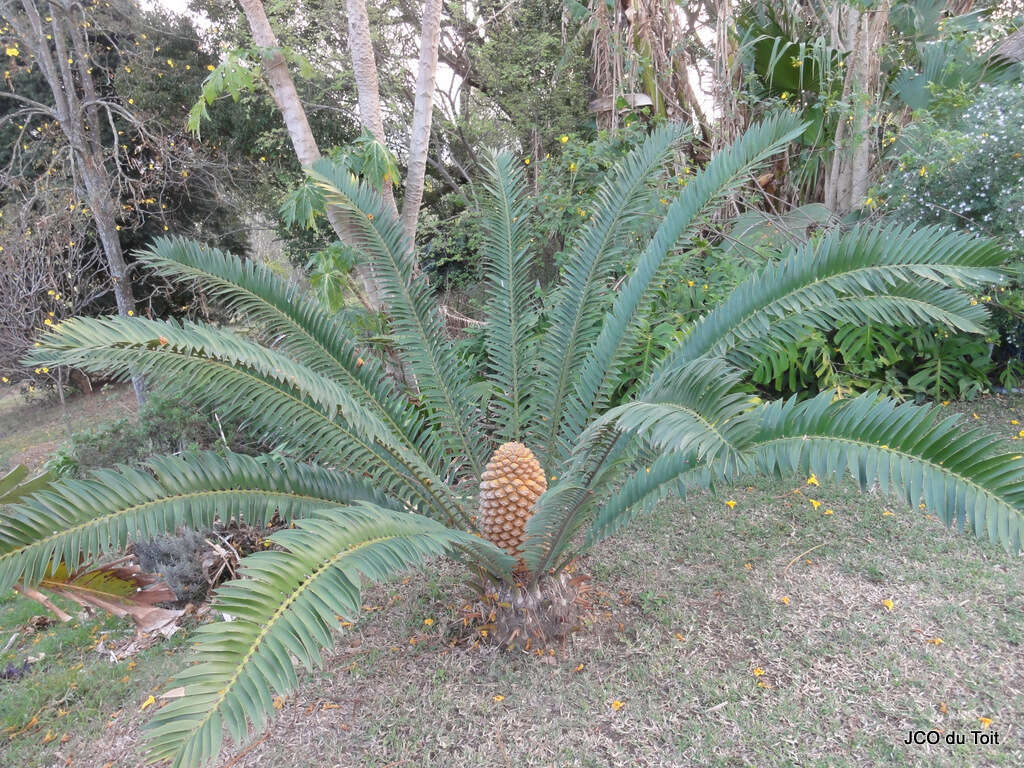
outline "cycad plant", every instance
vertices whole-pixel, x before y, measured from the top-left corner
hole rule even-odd
[[[361,587],[438,555],[452,556],[513,599],[501,602],[515,631],[495,632],[509,644],[551,628],[542,619],[574,596],[561,570],[576,556],[620,529],[664,493],[751,473],[851,474],[861,486],[901,491],[912,506],[923,500],[942,519],[1017,548],[1024,530],[1024,462],[978,432],[965,432],[933,408],[899,404],[872,396],[761,402],[743,380],[768,345],[840,322],[942,323],[962,331],[981,332],[987,310],[970,299],[971,288],[1000,281],[1003,253],[990,242],[935,229],[857,227],[793,249],[740,285],[724,303],[700,320],[624,404],[609,403],[670,251],[681,252],[703,218],[803,129],[786,115],[756,125],[679,190],[642,248],[634,238],[651,219],[648,193],[683,132],[675,126],[658,128],[607,176],[586,223],[571,242],[560,280],[546,305],[539,307],[531,280],[530,211],[520,165],[509,153],[494,156],[486,182],[485,244],[488,308],[485,362],[466,359],[447,338],[429,289],[417,272],[413,247],[377,195],[345,169],[323,161],[313,172],[328,201],[346,213],[362,254],[385,292],[391,342],[410,386],[391,381],[373,350],[357,345],[342,322],[267,269],[186,240],[158,239],[142,260],[161,276],[197,283],[251,330],[245,335],[199,323],[112,317],[66,321],[43,336],[30,364],[76,366],[185,387],[193,398],[243,418],[282,449],[265,458],[204,454],[168,457],[59,484],[13,507],[0,524],[0,589],[37,582],[58,563],[80,564],[140,537],[236,515],[259,524],[275,513],[294,525],[271,536],[276,548],[244,558],[241,577],[217,590],[216,608],[233,619],[198,629],[198,661],[172,682],[186,693],[155,713],[149,729],[150,754],[179,766],[198,765],[218,754],[225,725],[236,743],[274,714],[273,694],[285,695],[297,685],[295,665],[316,666],[341,618],[359,615]],[[487,391],[470,382],[483,369]]]

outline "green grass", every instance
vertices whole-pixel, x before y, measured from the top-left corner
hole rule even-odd
[[[790,482],[753,481],[668,502],[576,565],[594,579],[589,623],[568,645],[542,657],[445,644],[444,633],[466,595],[459,570],[450,564],[368,592],[364,619],[343,632],[324,669],[305,675],[299,692],[285,700],[279,717],[248,752],[229,744],[218,763],[242,766],[414,766],[441,765],[536,766],[1015,766],[1024,764],[1024,559],[944,527],[926,509],[907,510],[895,500],[824,481],[817,488],[798,478]],[[142,766],[140,729],[149,716],[139,708],[189,658],[178,637],[134,657],[137,667],[113,663],[88,647],[106,632],[107,646],[131,635],[125,622],[94,620],[47,629],[39,640],[21,636],[2,663],[45,651],[46,659],[21,681],[0,682],[0,727],[37,725],[0,743],[0,765],[34,765]],[[948,406],[1009,439],[1024,423],[1024,397]],[[0,646],[40,608],[18,597],[0,601]],[[903,745],[908,729],[964,733],[968,745]],[[999,746],[969,743],[982,718],[991,718]]]
[[[69,397],[66,402],[67,416],[66,420],[58,401],[28,401],[20,394],[9,387],[0,388],[0,474],[21,462],[33,469],[37,469],[68,437],[67,424],[77,430],[83,430],[114,419],[135,414],[136,406],[135,397],[129,385],[119,385],[104,388],[87,396]]]

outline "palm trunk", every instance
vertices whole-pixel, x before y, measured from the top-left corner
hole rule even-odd
[[[239,0],[248,21],[256,45],[271,50],[271,54],[263,59],[264,71],[274,99],[281,112],[295,152],[300,164],[307,168],[313,165],[321,156],[305,112],[275,35],[271,27],[261,0]],[[367,304],[373,311],[379,311],[383,304],[382,295],[370,268],[361,264],[355,267],[356,277]],[[343,242],[352,242],[353,238],[341,212],[332,206],[325,213],[335,232]]]
[[[418,216],[423,194],[431,128],[432,108],[436,77],[442,0],[425,0],[423,13],[420,54],[412,125],[409,146],[408,168],[405,183],[405,191],[401,216],[404,229],[411,242],[415,241]]]
[[[349,35],[349,45],[352,55],[354,76],[357,89],[361,124],[369,131],[380,144],[386,146],[380,103],[378,75],[374,55],[365,0],[347,0]],[[398,214],[391,185],[385,183],[382,193],[386,204],[390,207],[397,218]]]

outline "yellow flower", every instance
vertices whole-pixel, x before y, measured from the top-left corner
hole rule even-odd
[[[1018,425],[1019,423],[1020,422],[1016,419],[1011,419],[1010,422],[1011,425]]]
[[[46,326],[52,325],[52,320],[49,318],[48,318],[44,320],[44,325],[48,325]]]
[[[790,597],[788,596],[783,596],[780,601],[785,605],[789,606],[790,602]]]
[[[4,383],[8,383],[9,381],[8,377],[4,376],[2,377],[0,377],[0,382]]]
[[[695,283],[693,280],[689,280],[687,284],[690,287],[694,287]]]
[[[428,626],[432,626],[434,623],[434,619],[432,618],[425,618],[423,621],[424,625]]]
[[[135,315],[134,314],[133,310],[129,310],[126,314],[130,317]]]
[[[625,706],[625,702],[618,700],[614,700],[616,701],[611,702],[611,708],[615,711],[619,710]]]
[[[523,159],[523,161],[525,165],[529,165],[530,163],[530,158],[528,157]]]
[[[825,515],[833,515],[834,513],[835,512],[831,509],[826,509],[824,512]]]
[[[755,677],[759,677],[764,675],[765,674],[765,670],[764,669],[760,667],[755,667],[752,673]]]
[[[559,139],[559,141],[563,144],[567,143],[569,141],[569,137],[566,135],[562,135]]]
[[[781,99],[785,100],[788,99],[789,95],[789,93],[785,91],[781,93]]]
[[[942,644],[944,640],[940,637],[937,636],[927,639],[928,644],[929,643],[937,646]]]
[[[770,689],[771,687],[769,684],[763,681],[758,681],[757,683],[757,687],[766,689]]]
[[[811,485],[818,486],[820,485],[818,480],[815,474],[811,474],[806,481],[807,485]]]
[[[981,723],[983,728],[989,728],[993,721],[992,719],[987,717],[982,716],[978,718],[980,723]]]
[[[504,700],[505,696],[499,694],[492,697],[495,702],[500,702]]]
[[[174,67],[174,63],[172,59],[171,60],[170,58],[166,60],[167,65],[172,68]]]
[[[735,507],[737,503],[735,500],[728,500],[724,503],[731,509],[735,508]]]
[[[155,703],[156,699],[153,695],[149,695],[145,701],[141,704],[139,711],[144,711],[148,707]]]
[[[569,170],[574,173],[577,169],[577,168],[576,164],[574,162],[569,164]]]
[[[920,177],[924,177],[927,176],[928,170],[927,172],[927,167],[923,166],[920,168],[919,175]]]
[[[210,64],[211,65],[207,65],[207,70],[209,71],[213,71],[217,68],[214,65]]]
[[[19,48],[11,46],[6,46],[6,55],[10,57],[15,57],[19,55]]]
[[[890,612],[894,610],[894,602],[890,599],[887,598],[882,601],[882,605]]]
[[[811,503],[814,509],[816,509],[821,506],[821,502],[817,500],[813,499],[810,499],[810,503]]]
[[[883,516],[891,516],[895,514],[891,511],[887,509],[886,508],[883,512]]]
[[[752,563],[747,562],[747,563],[744,564],[745,569],[750,570],[753,568]]]

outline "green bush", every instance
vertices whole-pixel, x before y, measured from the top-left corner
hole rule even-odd
[[[892,136],[893,166],[869,197],[870,204],[904,221],[917,220],[998,238],[1011,250],[1011,260],[1024,261],[1024,88],[1019,81],[1006,84],[981,86],[973,103],[944,120],[922,112],[898,137]],[[995,358],[1014,367],[1010,360],[1024,360],[1024,294],[1019,280],[991,293],[995,327],[1002,346]]]
[[[90,469],[137,463],[155,454],[176,453],[191,449],[227,448],[234,452],[253,453],[258,446],[257,441],[247,436],[238,421],[221,419],[212,411],[198,406],[178,393],[150,392],[136,419],[120,418],[72,434],[69,440],[47,464],[48,469],[59,474],[81,476]]]

